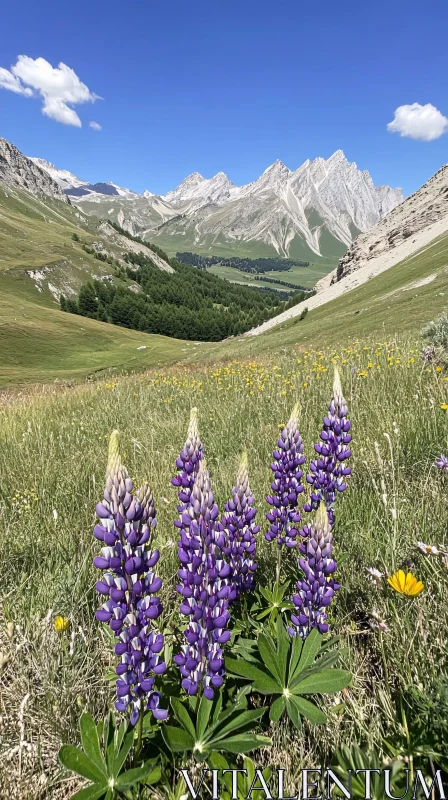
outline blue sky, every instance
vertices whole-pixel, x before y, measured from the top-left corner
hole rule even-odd
[[[402,187],[407,195],[427,180],[448,158],[448,132],[433,141],[418,141],[386,130],[396,108],[410,103],[431,104],[448,117],[448,71],[446,54],[447,0],[376,0],[375,4],[349,0],[276,0],[138,0],[79,0],[73,5],[54,0],[19,0],[3,5],[0,38],[0,66],[8,71],[20,55],[47,60],[53,67],[66,63],[91,92],[104,99],[72,105],[83,126],[63,124],[42,113],[43,98],[0,89],[0,135],[16,144],[25,154],[40,156],[90,181],[108,180],[133,189],[165,193],[194,170],[208,177],[222,170],[237,184],[251,182],[278,157],[294,170],[307,158],[328,157],[339,148],[362,169],[369,169],[375,182]],[[88,126],[93,120],[103,127],[99,132]]]

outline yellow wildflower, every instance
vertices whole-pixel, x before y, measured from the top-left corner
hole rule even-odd
[[[67,630],[69,625],[69,621],[68,619],[61,616],[57,616],[54,621],[53,624],[54,628],[57,633],[61,633]]]
[[[393,575],[387,578],[388,584],[397,592],[408,597],[412,597],[416,596],[422,592],[424,588],[424,584],[416,579],[416,577],[410,572],[405,574],[403,570],[399,570]]]

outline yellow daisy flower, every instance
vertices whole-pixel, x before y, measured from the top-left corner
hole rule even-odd
[[[61,633],[67,630],[69,626],[69,621],[68,619],[61,616],[57,616],[54,621],[53,624],[54,628],[57,633]]]
[[[416,579],[416,578],[411,572],[405,574],[403,570],[399,570],[393,575],[387,578],[388,584],[397,592],[408,597],[412,597],[416,596],[422,592],[424,588],[424,584]]]

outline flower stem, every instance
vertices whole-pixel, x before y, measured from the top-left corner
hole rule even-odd
[[[137,725],[137,743],[135,753],[135,761],[138,761],[141,752],[142,746],[143,719],[144,715],[143,713],[140,713]]]

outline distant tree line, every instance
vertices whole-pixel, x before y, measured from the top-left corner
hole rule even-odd
[[[304,291],[282,300],[276,290],[246,287],[228,282],[211,274],[168,258],[158,247],[157,252],[174,267],[174,273],[167,273],[156,267],[149,257],[141,253],[127,253],[124,257],[127,263],[127,278],[133,281],[139,291],[131,291],[127,283],[120,282],[113,284],[94,279],[82,286],[77,299],[61,297],[60,301],[62,310],[144,332],[160,334],[175,338],[208,341],[219,341],[232,335],[238,335],[278,314],[299,302],[307,296]]]
[[[284,280],[270,278],[264,275],[256,275],[254,278],[255,281],[261,281],[277,285],[281,285],[296,290],[305,292],[309,295],[315,294],[314,290],[310,290],[305,287],[295,284],[283,281]]]
[[[237,269],[243,272],[263,273],[269,271],[288,271],[294,266],[300,266],[305,267],[309,266],[309,262],[280,258],[260,258],[256,259],[236,257],[224,258],[216,256],[205,256],[189,252],[178,252],[176,255],[177,260],[185,264],[191,265],[202,269],[206,269],[215,265],[229,266]]]

